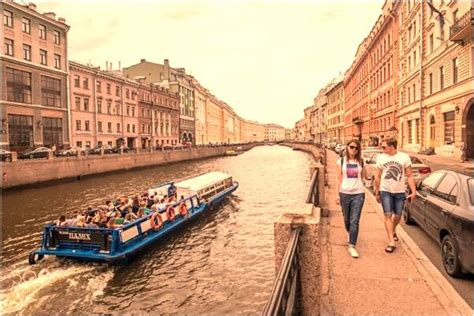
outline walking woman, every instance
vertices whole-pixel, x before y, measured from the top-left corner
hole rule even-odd
[[[363,180],[365,176],[365,171],[363,159],[361,157],[361,147],[359,139],[351,139],[346,145],[345,152],[337,162],[338,186],[340,196],[336,199],[336,203],[341,206],[344,219],[345,228],[349,235],[349,242],[348,253],[354,258],[358,258],[359,255],[356,249],[356,245],[359,231],[359,223],[363,206],[365,199],[364,187]]]

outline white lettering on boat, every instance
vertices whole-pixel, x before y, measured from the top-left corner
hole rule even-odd
[[[91,240],[91,236],[90,234],[82,233],[68,233],[68,235],[69,239],[82,240]]]

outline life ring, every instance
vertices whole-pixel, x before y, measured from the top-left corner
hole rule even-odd
[[[180,208],[179,206],[179,211],[181,215],[182,216],[186,216],[188,213],[188,209],[185,203],[181,203]]]
[[[175,217],[175,212],[173,206],[170,205],[166,210],[167,216],[169,220],[173,221]]]
[[[151,217],[150,222],[152,228],[155,229],[160,229],[163,224],[163,220],[159,212],[155,212]]]

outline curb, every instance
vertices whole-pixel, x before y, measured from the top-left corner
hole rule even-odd
[[[443,307],[451,314],[464,315],[474,315],[474,311],[456,291],[453,287],[431,262],[413,240],[405,231],[401,225],[398,225],[397,234],[399,237],[403,248],[422,276],[429,287],[433,290],[434,294]],[[365,187],[366,199],[371,205],[381,220],[383,221],[384,217],[382,208],[370,191]]]

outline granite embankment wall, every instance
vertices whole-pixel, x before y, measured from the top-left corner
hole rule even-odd
[[[120,171],[177,162],[201,159],[219,156],[223,156],[227,150],[236,150],[235,146],[228,146],[224,147],[215,147],[195,148],[172,151],[161,151],[111,155],[59,158],[48,160],[30,160],[18,161],[7,163],[1,163],[1,167],[3,176],[2,183],[2,189],[7,189],[57,180],[73,178],[116,171]],[[255,147],[254,143],[240,146],[245,151]]]

